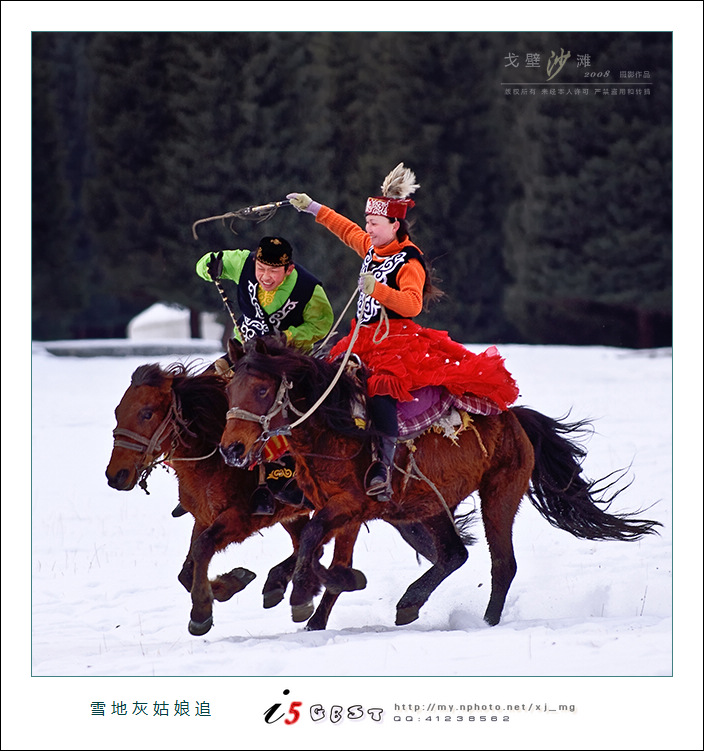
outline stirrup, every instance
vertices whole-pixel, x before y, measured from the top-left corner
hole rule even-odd
[[[369,467],[365,475],[364,481],[366,494],[381,502],[385,502],[391,500],[392,495],[391,478],[391,473],[389,467],[380,460],[375,460]]]

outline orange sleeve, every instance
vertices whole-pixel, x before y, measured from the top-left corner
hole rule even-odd
[[[362,258],[364,258],[371,245],[371,239],[367,233],[359,226],[350,220],[326,206],[322,205],[316,217],[316,222],[321,224],[333,233],[345,244],[352,249]]]
[[[379,282],[376,283],[372,296],[387,308],[404,317],[411,318],[421,313],[423,306],[423,289],[425,282],[425,271],[421,263],[417,259],[412,259],[399,270],[397,278],[398,290],[392,288]]]

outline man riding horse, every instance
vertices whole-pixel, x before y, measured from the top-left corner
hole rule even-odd
[[[329,333],[334,317],[331,305],[320,281],[302,266],[293,263],[293,249],[288,241],[281,237],[263,237],[256,250],[237,249],[205,254],[196,264],[196,273],[206,281],[231,280],[237,284],[237,299],[241,313],[235,328],[235,337],[242,342],[258,336],[283,333],[288,341],[306,352]],[[302,506],[306,501],[295,480],[295,464],[289,454],[285,452],[285,442],[281,441],[270,446],[268,460],[261,466],[260,482],[253,495],[253,514],[270,515],[274,513],[276,500],[295,506]],[[225,355],[214,364],[222,372],[228,370],[231,364]]]

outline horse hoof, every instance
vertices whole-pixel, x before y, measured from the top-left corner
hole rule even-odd
[[[277,589],[266,592],[263,593],[263,607],[266,609],[272,608],[279,604],[284,598],[285,591],[281,588]]]
[[[242,591],[250,583],[256,578],[256,574],[242,567],[238,567],[227,573],[218,576],[211,584],[214,599],[224,602],[230,599],[233,595]]]
[[[256,574],[248,569],[242,567],[238,567],[228,572],[227,576],[231,576],[237,579],[243,583],[243,588],[247,586],[252,581],[256,578]]]
[[[196,622],[191,619],[188,625],[188,630],[191,635],[197,636],[201,636],[207,633],[211,628],[213,624],[213,620],[212,616],[200,623]]]
[[[365,589],[367,585],[367,581],[366,577],[362,571],[356,570],[353,569],[353,577],[355,586],[353,591]]]
[[[398,626],[410,623],[418,619],[420,607],[415,606],[406,607],[398,609],[397,612],[395,624]]]
[[[312,615],[314,611],[314,607],[312,602],[309,602],[302,605],[292,606],[292,620],[297,623],[307,621]]]

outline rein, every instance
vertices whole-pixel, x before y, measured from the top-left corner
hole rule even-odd
[[[408,464],[406,470],[399,466],[394,461],[394,466],[400,473],[404,475],[403,488],[406,488],[409,480],[413,479],[425,482],[437,496],[441,503],[458,535],[460,535],[453,513],[442,494],[435,484],[421,471],[416,460],[415,455],[417,449],[413,441],[405,441],[408,451]]]

